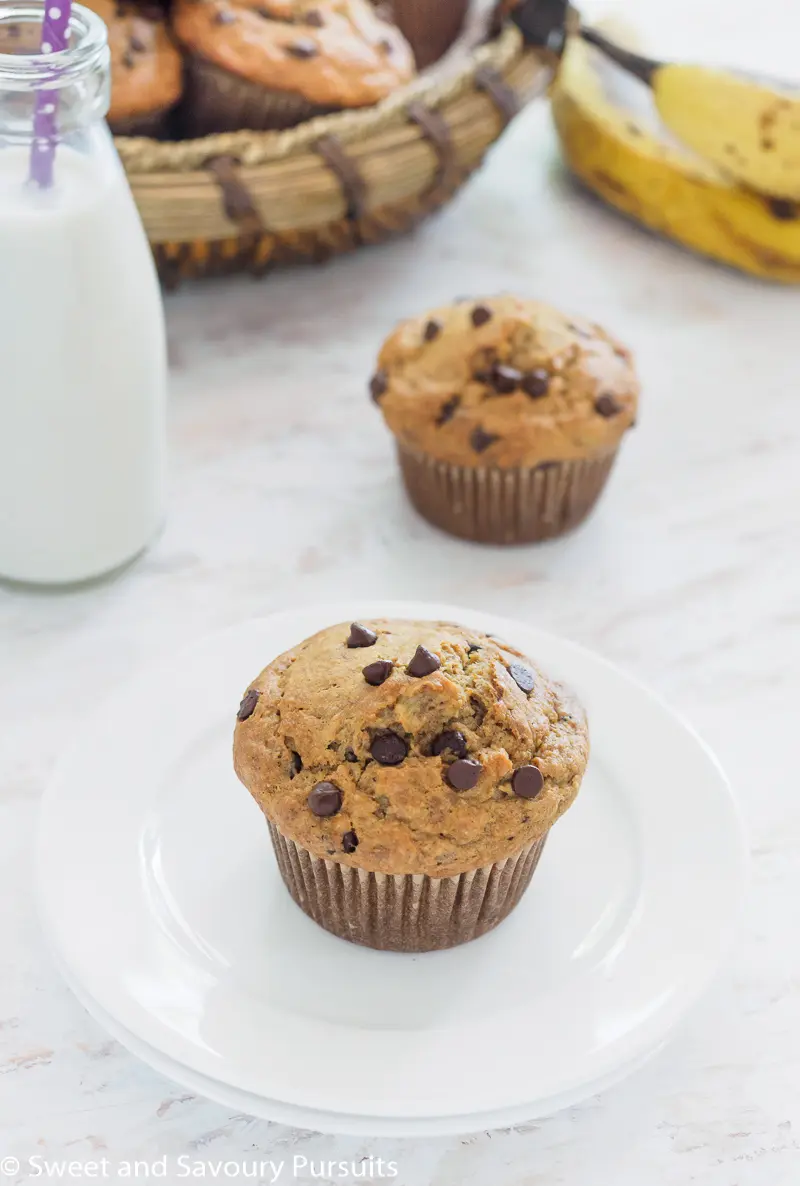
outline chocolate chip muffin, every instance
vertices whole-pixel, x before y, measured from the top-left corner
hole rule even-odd
[[[112,93],[108,121],[113,133],[120,135],[160,136],[165,129],[167,115],[180,98],[183,87],[183,68],[180,54],[170,38],[162,12],[154,5],[147,6],[134,3],[118,3],[111,0],[87,0],[88,5],[107,25],[111,60]]]
[[[412,51],[398,29],[379,17],[368,0],[176,0],[173,15],[175,34],[188,52],[188,91],[185,117],[193,135],[227,130],[285,128],[320,114],[374,104],[414,76]]]
[[[629,351],[599,326],[564,314],[539,302],[505,296],[483,300],[464,300],[402,323],[384,343],[370,389],[396,439],[402,472],[411,501],[429,521],[457,536],[482,542],[522,544],[558,535],[580,523],[595,505],[611,470],[623,435],[635,423],[639,386]]]
[[[329,627],[271,662],[244,693],[235,730],[234,769],[266,815],[282,876],[296,903],[322,926],[345,939],[383,949],[419,951],[455,946],[491,930],[512,910],[529,883],[549,831],[576,797],[589,755],[585,716],[576,701],[515,648],[481,633],[449,623],[381,620]]]

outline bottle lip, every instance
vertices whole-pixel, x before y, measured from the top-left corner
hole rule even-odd
[[[76,78],[98,69],[107,68],[109,56],[106,26],[99,16],[81,4],[73,4],[69,24],[69,44],[67,50],[45,54],[40,52],[7,54],[0,52],[0,88],[8,90],[59,89],[74,82]],[[0,33],[4,27],[29,25],[37,29],[41,27],[46,7],[58,6],[58,0],[32,0],[23,4],[12,0],[0,0]]]

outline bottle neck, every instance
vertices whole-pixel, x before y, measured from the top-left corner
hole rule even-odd
[[[52,105],[55,133],[59,141],[69,141],[106,117],[110,96],[110,65],[106,29],[99,17],[81,5],[74,4],[69,24],[67,48],[63,51],[44,53],[41,46],[44,3],[16,3],[11,0],[0,0],[0,145],[31,143],[36,135],[37,115],[40,122],[43,104]],[[51,10],[60,0],[47,0]]]

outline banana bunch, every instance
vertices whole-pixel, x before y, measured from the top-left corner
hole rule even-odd
[[[800,283],[800,92],[766,80],[696,66],[655,62],[621,48],[594,30],[581,29],[569,37],[552,93],[552,113],[566,160],[581,181],[616,208],[649,227],[697,251],[755,275],[786,283]]]

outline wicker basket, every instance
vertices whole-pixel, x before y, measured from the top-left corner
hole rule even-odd
[[[509,24],[495,40],[476,49],[455,72],[438,79],[420,78],[372,109],[324,116],[285,132],[237,132],[172,143],[123,136],[116,141],[165,286],[173,287],[186,278],[244,270],[260,275],[277,265],[302,261],[317,261],[406,231],[450,198],[482,161],[483,156],[524,102],[546,89],[554,69],[550,55],[526,46],[517,28]]]

